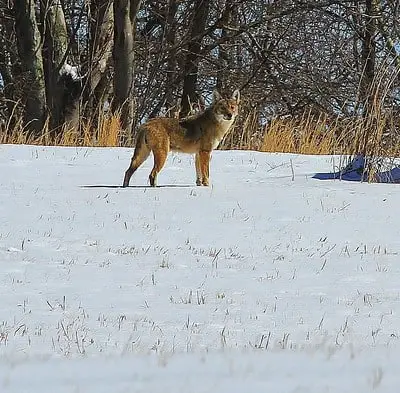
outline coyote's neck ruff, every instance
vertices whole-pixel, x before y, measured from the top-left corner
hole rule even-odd
[[[216,148],[233,124],[238,113],[238,107],[241,95],[237,89],[229,99],[222,98],[216,90],[213,94],[213,104],[202,113],[180,120],[169,118],[158,118],[150,120],[139,128],[137,135],[136,146],[130,165],[125,174],[123,187],[127,187],[131,177],[136,170],[147,158],[152,151],[154,159],[154,166],[150,174],[149,179],[151,186],[156,186],[156,178],[165,163],[169,150],[195,154],[196,176],[196,185],[209,186],[209,163],[212,150]]]

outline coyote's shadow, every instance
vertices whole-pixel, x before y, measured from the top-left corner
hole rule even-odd
[[[143,189],[150,188],[148,189],[159,188],[192,188],[196,187],[195,185],[183,184],[162,184],[164,185],[159,185],[155,187],[153,187],[149,185],[131,185],[127,187],[124,187],[120,185],[84,185],[79,188],[88,189],[96,188],[115,189],[124,189],[122,188],[130,189],[135,188],[139,189]]]

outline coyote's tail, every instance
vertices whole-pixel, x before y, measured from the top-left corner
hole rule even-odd
[[[146,142],[145,128],[139,128],[138,130],[133,157],[132,156],[132,161],[133,161],[143,153],[143,150],[149,150],[149,149]]]

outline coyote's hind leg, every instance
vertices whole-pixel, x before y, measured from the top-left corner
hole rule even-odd
[[[166,161],[168,154],[169,150],[169,146],[170,145],[166,144],[162,148],[158,148],[153,150],[154,161],[154,165],[152,170],[149,176],[149,180],[150,184],[152,187],[156,187],[157,183],[157,176],[158,174],[162,169]]]
[[[128,187],[129,183],[130,180],[135,171],[139,168],[148,157],[150,153],[150,150],[145,143],[141,143],[144,141],[138,140],[137,146],[136,146],[134,154],[131,160],[131,163],[128,169],[126,170],[123,183],[123,187]]]

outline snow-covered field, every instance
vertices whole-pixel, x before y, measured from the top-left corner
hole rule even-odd
[[[396,392],[400,383],[398,364],[400,353],[400,185],[371,184],[312,178],[318,172],[331,172],[336,164],[331,158],[249,152],[214,152],[211,168],[211,188],[194,186],[195,174],[192,156],[171,155],[159,178],[159,189],[147,188],[147,178],[153,162],[150,158],[133,177],[129,189],[119,188],[133,150],[123,149],[52,148],[2,145],[0,149],[0,392],[26,393],[211,392],[316,392]]]

